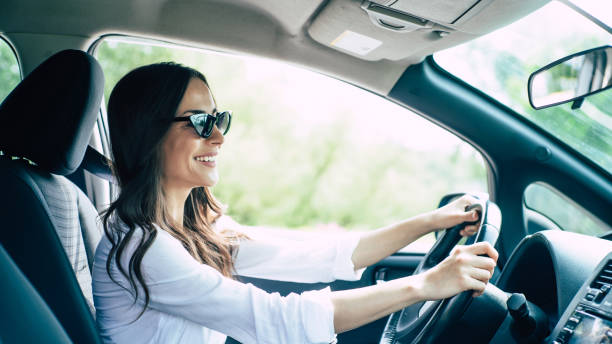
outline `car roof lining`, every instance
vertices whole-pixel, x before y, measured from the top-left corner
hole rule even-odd
[[[238,1],[164,0],[109,0],[93,2],[66,0],[59,2],[32,2],[17,0],[5,0],[0,15],[0,31],[10,38],[13,33],[29,33],[61,36],[66,35],[88,37],[90,42],[105,34],[120,34],[151,38],[197,47],[266,57],[298,64],[386,95],[409,65],[420,62],[425,57],[437,51],[465,42],[503,26],[546,4],[549,0],[524,1],[510,0],[463,0],[466,6],[473,2],[477,12],[460,18],[460,23],[444,24],[454,31],[446,37],[433,36],[432,30],[398,33],[376,27],[361,8],[362,0],[335,0],[289,1],[255,0]],[[349,53],[330,44],[340,31],[354,27],[382,42],[381,46],[365,56]],[[434,0],[432,4],[432,17],[449,18],[450,12],[457,13],[457,6],[445,10],[444,3],[451,4],[455,0]],[[376,0],[378,4],[390,4],[406,6],[417,6],[416,0],[386,1]],[[423,16],[423,8],[416,11]]]

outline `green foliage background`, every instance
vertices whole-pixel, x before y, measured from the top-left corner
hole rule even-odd
[[[0,103],[21,80],[17,60],[14,53],[7,43],[0,39]]]

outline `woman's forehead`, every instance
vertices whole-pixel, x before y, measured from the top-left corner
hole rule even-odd
[[[213,113],[216,108],[216,106],[210,90],[206,84],[200,79],[196,78],[192,78],[189,83],[187,88],[179,105],[177,113],[179,116],[186,112],[195,111],[210,113]]]

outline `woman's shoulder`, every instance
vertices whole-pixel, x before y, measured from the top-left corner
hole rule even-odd
[[[169,279],[179,275],[192,273],[194,269],[199,269],[199,264],[185,249],[179,240],[158,226],[154,224],[149,228],[144,228],[141,226],[135,226],[129,240],[126,244],[121,259],[122,266],[129,266],[129,259],[139,250],[145,249],[142,258],[142,267],[146,274],[152,281]],[[98,247],[97,255],[102,255],[106,257],[110,251],[111,244],[108,238],[103,238]],[[127,225],[123,224],[121,230],[124,241],[130,229]]]
[[[147,225],[133,224],[129,225],[119,218],[113,218],[108,221],[108,228],[107,232],[112,236],[114,241],[118,239],[122,240],[127,238],[130,242],[134,241],[138,242],[144,239],[142,237],[148,237],[152,235],[156,238],[160,236],[159,234],[163,233],[167,235],[161,235],[162,241],[170,240],[174,238],[170,235],[158,225],[154,223]]]
[[[143,257],[143,263],[146,258],[160,256],[165,257],[169,255],[175,256],[176,255],[181,256],[181,253],[186,252],[180,242],[166,231],[156,224],[151,224],[150,226],[134,225],[130,226],[122,221],[115,221],[109,224],[109,232],[111,239],[105,234],[98,245],[98,250],[104,251],[108,253],[112,245],[111,240],[117,244],[122,240],[126,240],[124,252],[128,254],[121,254],[125,257],[130,257],[140,248],[146,246],[146,253]]]

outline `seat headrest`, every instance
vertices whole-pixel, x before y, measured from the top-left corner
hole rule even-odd
[[[85,52],[77,50],[64,50],[50,57],[29,74],[6,98],[0,106],[0,148],[5,154],[29,159],[48,172],[65,176],[75,171],[83,159],[102,100],[104,81],[102,69],[96,60]]]

